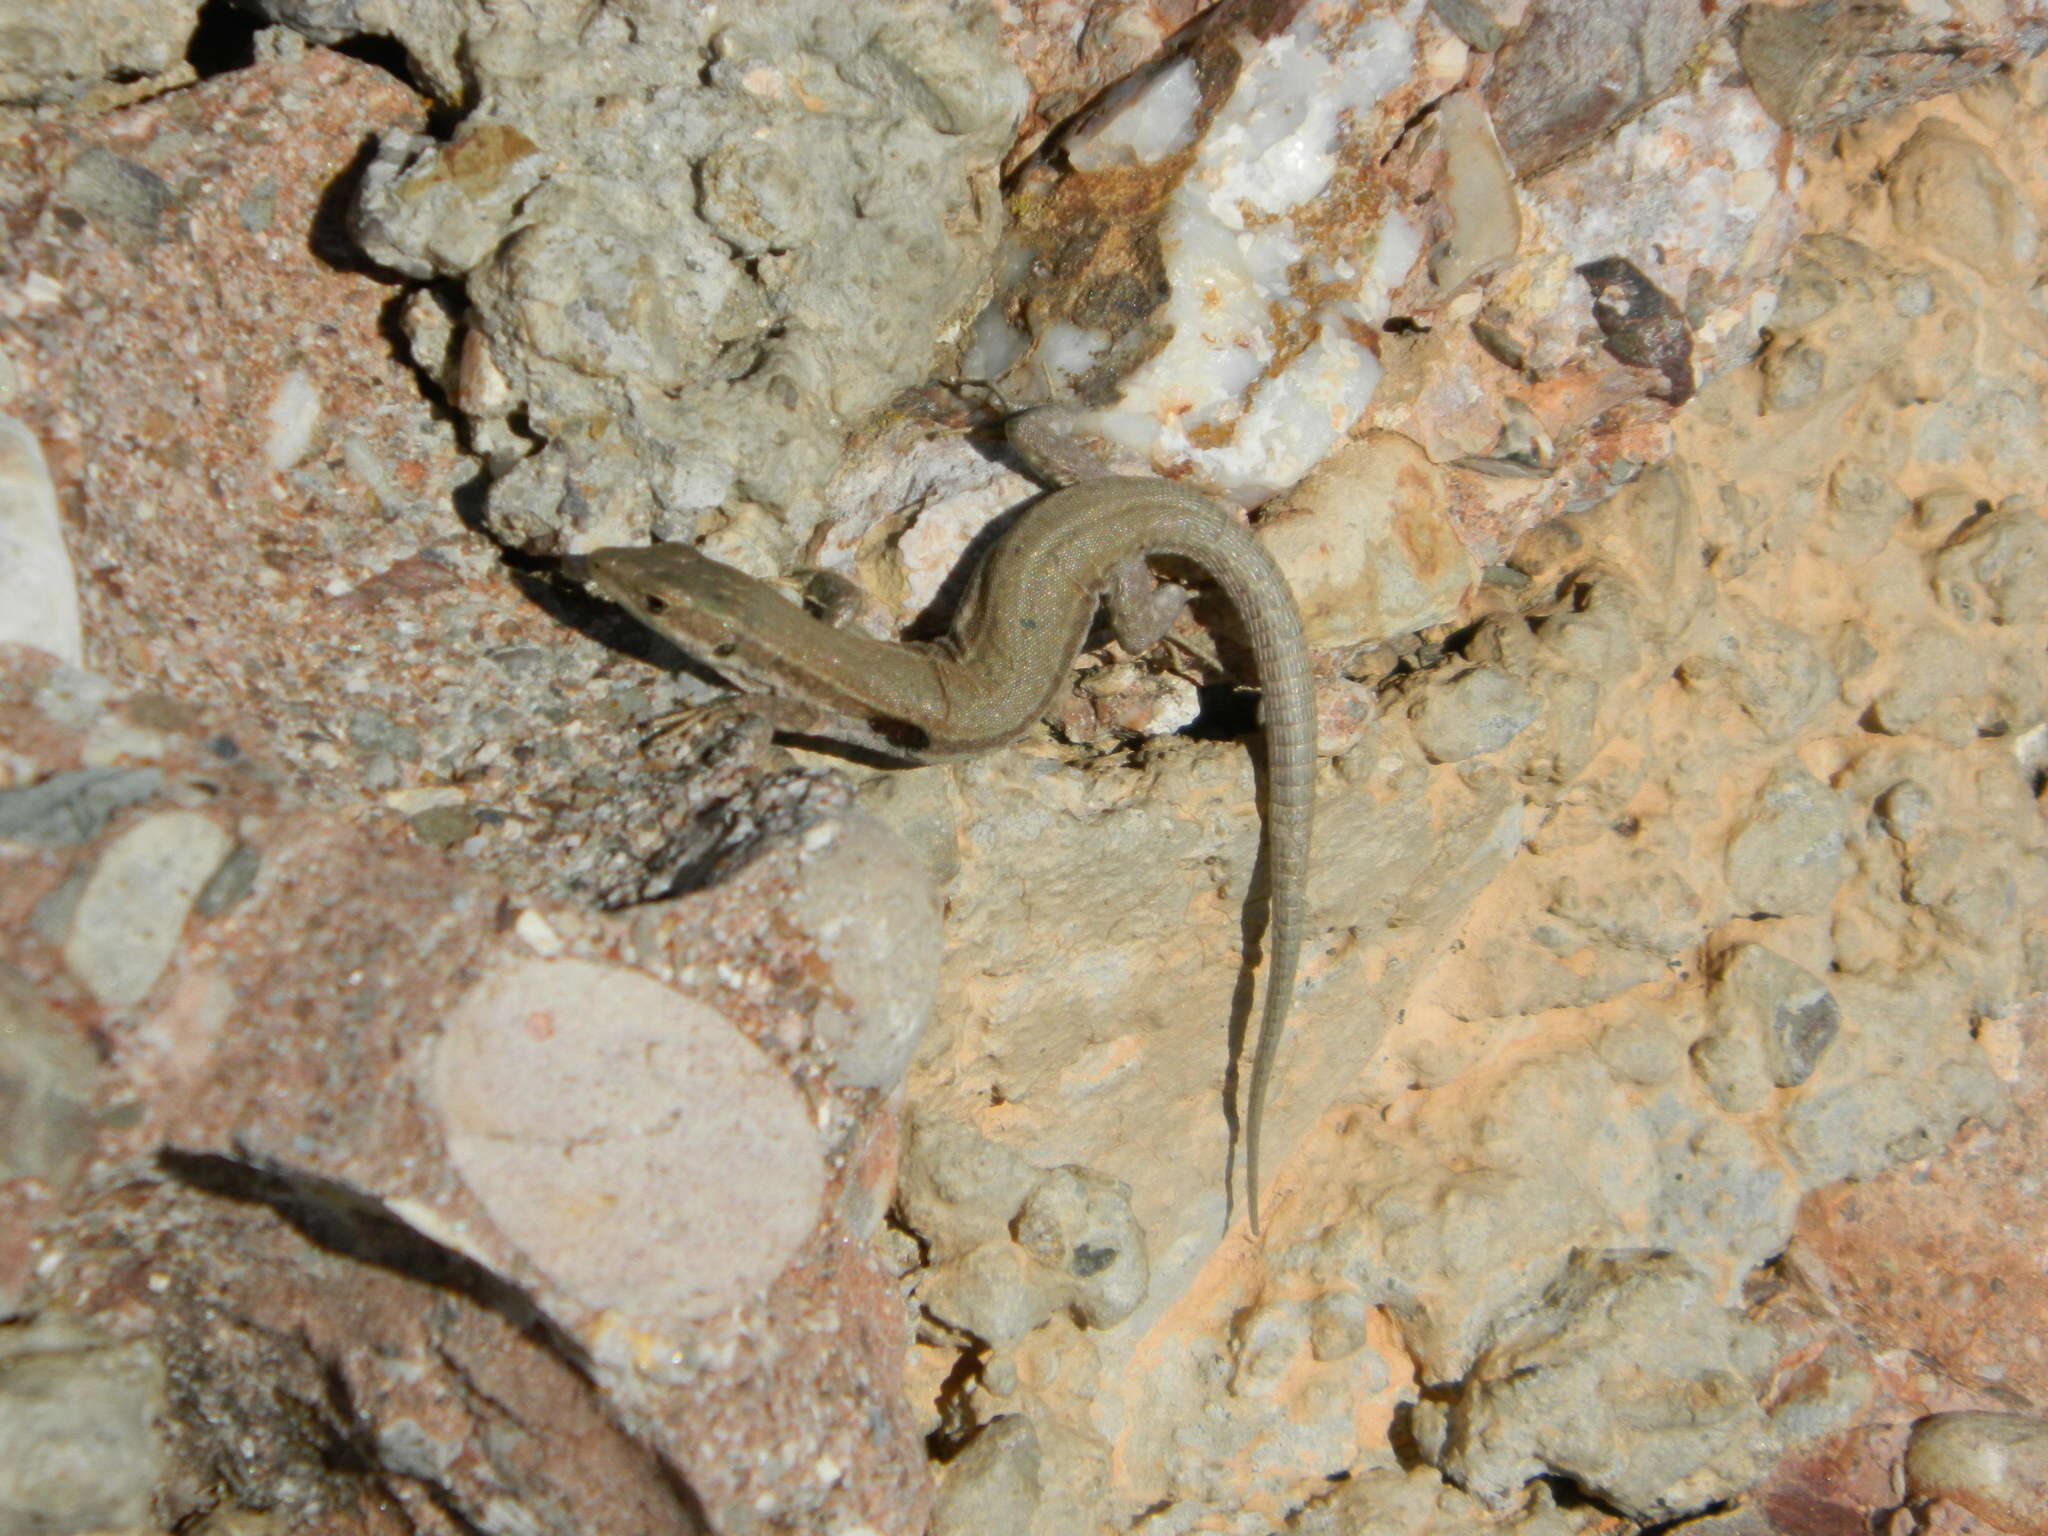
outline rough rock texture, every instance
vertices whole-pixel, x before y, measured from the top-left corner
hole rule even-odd
[[[974,305],[1002,212],[993,176],[1023,106],[1023,84],[1003,58],[991,12],[952,0],[856,5],[789,0],[728,16],[708,5],[599,10],[565,0],[504,13],[482,0],[380,9],[280,0],[263,9],[325,41],[367,30],[394,38],[437,93],[469,108],[448,138],[389,132],[364,170],[350,222],[369,257],[412,278],[453,280],[461,299],[451,305],[420,295],[408,327],[413,357],[461,409],[492,477],[486,515],[494,532],[516,546],[550,551],[712,533],[756,563],[783,556],[818,514],[817,495],[848,430],[931,367],[935,342]]]
[[[1017,183],[1018,244],[995,257],[991,168],[1150,55],[1184,9],[1020,4],[999,20],[1039,99],[1010,143],[1016,91],[981,12],[366,5],[277,0],[270,12],[313,38],[396,37],[438,114],[366,66],[267,36],[256,66],[107,113],[37,106],[0,149],[0,398],[42,448],[0,465],[1,571],[93,670],[14,650],[0,658],[0,1384],[7,1432],[58,1454],[0,1467],[0,1508],[165,1530],[902,1532],[1529,1533],[2038,1530],[2040,1027],[2018,1004],[2048,986],[2043,457],[2039,68],[1885,119],[1867,114],[2040,46],[2033,6],[1775,6],[1786,24],[1891,18],[1880,33],[1820,29],[1811,102],[1773,102],[1760,8],[1492,0],[1221,7],[1060,135]],[[1311,947],[1271,1109],[1265,1246],[1234,1221],[1232,1097],[1259,883],[1241,658],[1228,618],[1198,603],[1165,669],[1095,654],[1028,744],[978,763],[892,774],[791,765],[744,722],[661,717],[710,687],[462,522],[535,544],[690,531],[764,572],[804,557],[867,582],[874,631],[944,616],[967,551],[1023,494],[957,390],[895,395],[955,341],[985,362],[1023,337],[1004,379],[1157,410],[1115,448],[1252,498],[1308,609],[1321,705]],[[972,335],[946,336],[988,281],[1000,299]],[[1794,156],[1793,127],[1866,119]]]
[[[209,1507],[204,1468],[239,1455],[238,1499],[304,1519],[374,1492],[321,1451],[322,1436],[368,1437],[403,1506],[445,1501],[477,1521],[501,1497],[553,1528],[810,1532],[832,1522],[915,1536],[928,1495],[923,1458],[895,1385],[907,1340],[901,1299],[867,1250],[890,1181],[893,1133],[876,1091],[842,1084],[812,1018],[847,1022],[849,1001],[811,937],[769,925],[812,869],[881,832],[801,773],[767,781],[755,802],[796,795],[805,813],[731,864],[707,890],[610,918],[573,906],[516,908],[470,869],[402,838],[370,838],[282,796],[275,768],[197,722],[163,724],[156,694],[109,699],[80,719],[76,675],[34,652],[9,650],[0,682],[0,725],[19,785],[0,789],[0,818],[24,796],[42,810],[0,840],[0,976],[7,978],[10,1133],[0,1273],[5,1310],[77,1318],[168,1361],[177,1472],[157,1492],[166,1525]],[[86,818],[40,791],[80,782],[88,752],[148,775],[141,794]],[[310,1391],[308,1427],[280,1420],[272,1391]],[[560,1438],[549,1416],[565,1395],[580,1431]],[[318,1384],[335,1372],[352,1384],[344,1405]],[[908,969],[896,1011],[933,972]]]
[[[105,81],[164,75],[182,63],[201,11],[201,0],[72,0],[55,6],[24,0],[0,2],[0,106],[30,106],[76,99]]]
[[[1079,775],[1025,751],[874,788],[868,803],[910,831],[964,801],[963,834],[950,846],[948,993],[911,1088],[1038,1166],[1079,1162],[1125,1182],[1152,1258],[1148,1299],[1126,1324],[1094,1333],[1057,1317],[991,1354],[926,1348],[934,1426],[1022,1411],[1039,1433],[1040,1532],[1061,1532],[1059,1492],[1109,1484],[1110,1528],[1257,1530],[1313,1503],[1329,1466],[1371,1466],[1415,1371],[1434,1397],[1470,1405],[1420,1446],[1495,1499],[1546,1470],[1648,1520],[1688,1514],[1761,1483],[1872,1403],[1973,1408],[1851,1353],[1794,1383],[1741,1320],[1744,1276],[1786,1247],[1802,1192],[1936,1153],[1963,1127],[2009,1123],[1999,1019],[2047,978],[2048,853],[2036,800],[2045,705],[2028,571],[2044,523],[2027,497],[2044,369],[2018,241],[2044,198],[2025,149],[2044,83],[2038,70],[1859,132],[1812,160],[1811,218],[1761,363],[1711,382],[1686,409],[1674,460],[1593,510],[1532,532],[1465,594],[1453,627],[1353,651],[1326,687],[1311,947],[1268,1122],[1268,1145],[1297,1148],[1275,1179],[1263,1262],[1227,1223],[1229,1019],[1254,834],[1249,764],[1232,748],[1174,739]],[[1646,1322],[1544,1408],[1487,1417],[1488,1383],[1563,1381],[1481,1365],[1548,1294],[1570,1297],[1558,1336],[1576,1340],[1604,1304],[1567,1274],[1658,1249],[1685,1273],[1687,1333]],[[1933,153],[1954,164],[1859,195],[1875,171]],[[1936,184],[1983,199],[1935,220],[1918,211]],[[1800,348],[1817,357],[1817,388],[1785,392]],[[1955,1272],[1913,1260],[1917,1286]]]
[[[661,772],[620,776],[619,762],[735,762],[751,751],[745,738],[679,732],[648,743],[648,723],[714,692],[697,677],[643,668],[633,626],[506,564],[489,540],[465,526],[475,465],[390,342],[392,285],[362,270],[338,217],[368,135],[418,121],[420,105],[379,72],[331,53],[252,67],[91,121],[50,123],[0,148],[0,338],[19,388],[9,408],[39,440],[67,522],[68,560],[42,544],[0,573],[0,592],[31,583],[5,617],[75,605],[91,638],[88,662],[114,682],[148,686],[273,747],[310,801],[466,854],[518,888],[576,892],[610,902],[673,886],[696,813],[731,790],[716,770],[681,790]],[[126,201],[82,197],[75,172],[82,161],[138,194]],[[63,654],[71,643],[55,621],[32,641]],[[0,493],[40,497],[28,467]]]

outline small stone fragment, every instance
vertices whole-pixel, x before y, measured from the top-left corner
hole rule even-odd
[[[960,1257],[935,1265],[926,1271],[917,1287],[917,1301],[933,1318],[999,1349],[1012,1345],[1049,1320],[1069,1298],[1072,1288],[1067,1276],[1051,1271],[1014,1243],[1004,1240],[988,1243]]]
[[[1935,558],[1935,589],[1942,603],[1963,620],[2003,625],[2041,622],[2048,617],[2048,519],[2027,508],[2001,509],[1968,525],[1962,535]]]
[[[1309,1307],[1309,1337],[1311,1354],[1319,1362],[1329,1363],[1349,1358],[1363,1348],[1367,1340],[1368,1307],[1363,1296],[1354,1290],[1329,1292],[1317,1298]]]
[[[1470,47],[1479,52],[1493,52],[1501,46],[1505,38],[1505,32],[1480,0],[1431,0],[1431,9],[1444,24]]]
[[[1917,1502],[1951,1501],[2009,1536],[2048,1536],[2048,1420],[2032,1415],[1979,1412],[1933,1414],[1915,1424],[1905,1453],[1904,1470],[1908,1495]]]
[[[1868,724],[1884,734],[1899,735],[1920,726],[1951,702],[1971,699],[1983,691],[1984,679],[1982,656],[1964,637],[1938,625],[1918,625],[1899,633],[1884,661],[1891,675],[1872,698],[1868,712]]]
[[[49,471],[36,437],[12,418],[0,417],[0,644],[19,644],[42,648],[74,666],[82,665],[83,647],[75,574],[65,541]]]
[[[821,1004],[812,1027],[834,1054],[833,1076],[863,1088],[891,1088],[903,1078],[935,1004],[943,939],[937,896],[925,866],[894,831],[873,818],[851,812],[833,824],[831,842],[807,858],[788,913],[812,938],[849,1006],[844,1010]]]
[[[614,1309],[648,1329],[706,1316],[758,1293],[783,1269],[818,1222],[824,1184],[823,1154],[809,1113],[792,1082],[723,1016],[638,972],[582,960],[522,959],[501,964],[457,1003],[433,1049],[429,1086],[454,1166],[501,1230],[539,1269],[585,1307]]]
[[[1291,1301],[1264,1302],[1239,1321],[1232,1336],[1236,1362],[1229,1382],[1232,1395],[1242,1397],[1272,1396],[1295,1361],[1307,1351],[1310,1341],[1310,1326],[1306,1307]]]
[[[1113,1328],[1137,1309],[1147,1294],[1149,1271],[1144,1234],[1130,1208],[1131,1189],[1120,1181],[1070,1165],[1050,1172],[1025,1202],[1017,1217],[1016,1241],[1040,1263],[1067,1276],[1074,1283],[1076,1311],[1090,1327]]]
[[[155,172],[98,146],[89,146],[78,153],[65,172],[57,192],[62,201],[86,216],[105,238],[132,255],[139,255],[155,242],[165,212],[173,200],[171,189]]]
[[[357,709],[350,717],[347,727],[347,737],[352,747],[364,754],[386,753],[407,761],[419,761],[422,751],[419,733],[414,727],[397,725],[382,709]]]
[[[199,893],[230,853],[235,841],[217,822],[195,811],[171,811],[153,815],[115,838],[102,852],[74,910],[64,948],[66,964],[106,1007],[122,1008],[137,1004],[150,992],[176,952],[185,922]]]
[[[1488,88],[1502,143],[1521,178],[1527,181],[1603,135],[1666,90],[1688,57],[1708,33],[1703,9],[1687,0],[1620,0],[1589,8],[1579,0],[1538,0],[1527,8],[1520,27],[1502,49]]]
[[[1727,884],[1740,912],[1780,916],[1816,913],[1826,909],[1843,878],[1847,820],[1837,795],[1795,763],[1780,769],[1760,792],[1755,808],[1731,841],[1726,855]]]
[[[1902,842],[1910,841],[1930,820],[1935,804],[1926,789],[1912,780],[1902,780],[1886,790],[1878,799],[1875,807],[1880,823],[1889,835]]]
[[[905,1224],[923,1238],[934,1261],[948,1260],[994,1240],[1008,1241],[1010,1225],[1029,1195],[1047,1175],[1011,1150],[985,1138],[965,1124],[937,1113],[915,1112],[907,1128],[897,1195],[898,1208]]]
[[[35,1178],[62,1189],[90,1149],[93,1130],[92,1105],[101,1067],[96,1053],[77,1032],[43,1006],[26,977],[0,963],[0,1180]]]
[[[1717,1304],[1710,1279],[1675,1255],[1657,1253],[1580,1254],[1536,1310],[1507,1324],[1458,1391],[1442,1461],[1445,1471],[1479,1499],[1496,1505],[1534,1476],[1560,1475],[1638,1521],[1666,1520],[1703,1509],[1751,1486],[1768,1468],[1775,1452],[1757,1396],[1757,1380],[1772,1348],[1767,1331]]]
[[[944,1469],[932,1515],[930,1536],[993,1536],[997,1533],[1028,1533],[1041,1501],[1041,1453],[1038,1438],[1028,1417],[1010,1413],[991,1420]]]
[[[1396,433],[1373,432],[1340,449],[1265,514],[1260,534],[1294,587],[1312,646],[1369,644],[1453,619],[1465,594],[1477,580],[1478,570],[1445,512],[1443,475],[1416,443]]]
[[[1483,105],[1475,94],[1460,92],[1443,99],[1436,118],[1444,149],[1443,193],[1452,231],[1429,259],[1430,278],[1440,289],[1454,290],[1514,257],[1520,241],[1520,215],[1512,173],[1504,160]]]
[[[1900,230],[1997,281],[2023,269],[2036,252],[2035,228],[2028,208],[1987,150],[1963,130],[1940,118],[1923,121],[1886,167],[1885,180],[1894,219]]]
[[[114,1343],[60,1318],[48,1317],[0,1327],[0,1514],[0,1531],[12,1536],[56,1536],[150,1528],[151,1499],[164,1455],[152,1423],[164,1410],[164,1368],[148,1343]]]
[[[262,862],[261,850],[251,844],[239,842],[198,894],[193,908],[200,917],[217,917],[239,901],[252,887]]]
[[[1828,988],[1812,973],[1759,944],[1742,944],[1729,951],[1721,960],[1708,997],[1720,1031],[1752,1034],[1762,1044],[1766,1069],[1774,1086],[1788,1089],[1806,1081],[1840,1028],[1840,1009]]]
[[[1535,695],[1515,677],[1493,666],[1470,668],[1449,681],[1425,688],[1412,716],[1417,743],[1433,763],[1453,763],[1503,748],[1539,717],[1542,705]]]
[[[431,807],[408,818],[409,825],[419,841],[431,847],[446,849],[456,847],[480,831],[483,823],[475,811],[466,805],[445,805]]]
[[[1593,314],[1605,338],[1607,349],[1616,359],[1631,366],[1654,370],[1664,376],[1664,387],[1651,393],[1673,405],[1683,404],[1696,390],[1692,335],[1681,310],[1647,275],[1624,257],[1611,256],[1576,268],[1593,293]]]
[[[1770,1098],[1771,1083],[1762,1042],[1754,1033],[1717,1031],[1701,1037],[1692,1047],[1691,1056],[1699,1077],[1722,1109],[1732,1114],[1746,1114],[1761,1108]]]
[[[159,794],[165,785],[162,773],[156,768],[99,767],[59,772],[36,784],[0,791],[0,842],[13,842],[47,848],[74,846],[95,840],[116,811]]]

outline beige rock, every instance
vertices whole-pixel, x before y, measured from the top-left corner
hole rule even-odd
[[[616,1311],[649,1330],[708,1317],[766,1288],[817,1223],[824,1182],[823,1158],[807,1111],[788,1079],[719,1015],[636,972],[566,959],[503,963],[467,994],[448,1017],[432,1058],[432,1095],[455,1167],[509,1240],[585,1307]]]
[[[1478,578],[1478,568],[1459,542],[1447,515],[1442,476],[1416,444],[1393,433],[1371,433],[1339,450],[1268,513],[1261,534],[1293,585],[1312,646],[1335,647],[1373,642],[1413,632],[1453,618]]]
[[[2017,1536],[2039,1536],[2048,1531],[2048,1421],[2026,1414],[1950,1413],[1927,1418],[1914,1425],[1904,1462],[1907,1492],[1919,1501],[1949,1500],[1961,1506],[1996,1529]]]

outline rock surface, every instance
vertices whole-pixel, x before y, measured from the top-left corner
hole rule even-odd
[[[0,1468],[0,1523],[247,1532],[1338,1533],[2038,1531],[2040,1012],[2048,980],[2048,606],[2038,486],[2048,348],[2039,302],[2044,25],[2032,0],[1962,7],[1422,0],[1213,8],[1120,3],[772,8],[757,17],[266,0],[265,13],[316,42],[389,37],[437,109],[362,62],[264,32],[252,63],[200,83],[76,26],[0,143],[0,398],[21,427],[0,479],[2,617],[39,604],[0,662],[0,1439],[52,1450]],[[538,547],[685,533],[766,575],[809,561],[869,588],[848,621],[885,635],[945,617],[971,549],[1025,493],[968,392],[912,385],[960,352],[1021,400],[1073,392],[1107,450],[1269,505],[1257,523],[1304,598],[1319,677],[1318,819],[1309,950],[1270,1109],[1264,1240],[1244,1231],[1232,1064],[1255,976],[1258,811],[1238,634],[1200,601],[1162,665],[1100,653],[1017,750],[903,774],[779,753],[757,724],[669,713],[713,693],[675,657],[475,531]],[[997,164],[1015,169],[1011,242],[998,251]]]

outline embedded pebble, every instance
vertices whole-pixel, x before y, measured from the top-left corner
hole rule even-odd
[[[1745,1033],[1758,1041],[1769,1082],[1779,1088],[1793,1088],[1806,1081],[1840,1029],[1841,1010],[1826,985],[1809,971],[1758,943],[1738,945],[1722,958],[1708,997],[1720,1031]]]
[[[1886,168],[1884,179],[1895,221],[1902,232],[1994,279],[2011,274],[2033,258],[2037,236],[2030,211],[1987,150],[1964,130],[1944,120],[1931,119],[1919,125]]]
[[[1013,1345],[1049,1320],[1067,1301],[1072,1291],[1068,1277],[1045,1266],[1017,1245],[1002,1241],[987,1243],[959,1257],[936,1264],[921,1275],[916,1294],[920,1306],[935,1319],[998,1349]]]
[[[36,438],[21,423],[0,415],[0,644],[20,644],[40,648],[75,666],[83,664],[83,640],[74,569],[63,536],[61,520],[48,468]]]
[[[1729,844],[1725,860],[1729,890],[1740,911],[1785,917],[1820,911],[1830,902],[1846,873],[1843,856],[1847,833],[1846,816],[1838,797],[1795,762],[1779,769],[1759,792],[1754,808]]]
[[[1510,1321],[1456,1394],[1442,1466],[1456,1482],[1484,1501],[1496,1504],[1534,1475],[1563,1474],[1637,1521],[1661,1520],[1702,1509],[1755,1482],[1775,1453],[1758,1400],[1759,1375],[1775,1349],[1768,1331],[1718,1304],[1707,1276],[1675,1256],[1655,1253],[1579,1254],[1535,1311]]]
[[[994,1417],[943,1470],[932,1515],[929,1536],[993,1536],[999,1532],[1021,1535],[1029,1531],[1042,1499],[1040,1442],[1028,1417],[1012,1414]]]
[[[1259,1397],[1273,1395],[1294,1364],[1309,1349],[1311,1332],[1308,1309],[1295,1301],[1277,1301],[1261,1304],[1239,1320],[1233,1334],[1234,1366],[1228,1386],[1234,1397]]]
[[[1130,1188],[1119,1181],[1077,1166],[1052,1170],[1027,1198],[1016,1218],[1015,1240],[1040,1263],[1072,1280],[1075,1309],[1090,1327],[1108,1328],[1124,1320],[1144,1301],[1150,1276],[1144,1234],[1130,1208]]]
[[[1416,740],[1433,763],[1453,763],[1503,748],[1539,717],[1542,705],[1535,695],[1519,680],[1495,667],[1474,667],[1448,681],[1427,688],[1412,715]]]
[[[818,1222],[824,1183],[823,1154],[804,1102],[789,1078],[723,1016],[639,972],[582,960],[509,960],[473,987],[452,1010],[433,1049],[429,1086],[455,1168],[506,1237],[548,1278],[586,1308],[615,1309],[649,1330],[705,1317],[758,1293],[783,1269]]]
[[[1443,474],[1414,442],[1393,433],[1369,433],[1335,452],[1267,512],[1259,527],[1265,545],[1289,576],[1312,647],[1354,645],[1408,634],[1455,617],[1464,594],[1477,582],[1478,569],[1444,510]]]
[[[2002,509],[1971,524],[1935,559],[1935,589],[1944,604],[1964,620],[2000,624],[2036,623],[2048,618],[2048,519],[2028,508]]]
[[[164,789],[164,775],[156,768],[95,767],[59,772],[35,784],[0,791],[0,840],[47,848],[74,846],[96,840],[116,811],[159,795]]]
[[[927,869],[901,837],[872,817],[851,812],[834,823],[830,844],[806,857],[788,913],[812,937],[847,1007],[821,1006],[812,1020],[818,1039],[834,1053],[833,1077],[854,1087],[888,1089],[900,1082],[930,1019],[935,1000],[943,938],[938,901]]]
[[[897,1193],[898,1208],[905,1223],[923,1239],[935,1261],[956,1257],[991,1241],[1008,1239],[1011,1221],[1046,1174],[1012,1150],[986,1138],[958,1120],[933,1112],[913,1112],[907,1125]]]
[[[62,1189],[89,1151],[93,1133],[93,1100],[101,1069],[97,1054],[78,1031],[44,1007],[26,978],[0,963],[0,1104],[7,1108],[0,1120],[0,1182],[16,1178],[35,1178]]]
[[[1309,1308],[1309,1337],[1311,1353],[1318,1362],[1328,1363],[1347,1359],[1364,1347],[1368,1337],[1369,1309],[1363,1296],[1355,1291],[1337,1291],[1318,1297]]]
[[[154,814],[117,836],[101,852],[73,910],[63,950],[67,966],[106,1007],[125,1008],[143,1001],[170,963],[196,898],[233,850],[234,837],[211,818],[190,810]]]
[[[2048,1536],[2048,1419],[2015,1413],[1957,1412],[1933,1415],[1915,1424],[1905,1453],[1904,1472],[1908,1494],[1916,1501],[1949,1500],[2009,1536]]]
[[[165,1455],[154,1425],[165,1409],[165,1371],[152,1346],[145,1342],[118,1343],[54,1315],[0,1327],[0,1480],[0,1530],[17,1536],[67,1536],[72,1533],[150,1529],[151,1499]]]

